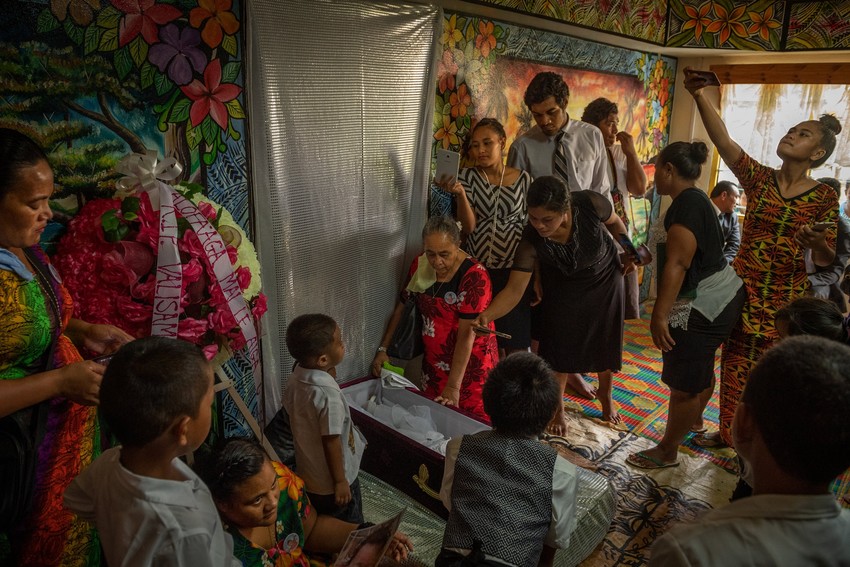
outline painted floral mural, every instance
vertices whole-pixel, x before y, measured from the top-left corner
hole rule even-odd
[[[669,30],[666,45],[673,47],[679,46],[753,50],[780,50],[781,44],[782,21],[784,16],[785,1],[761,0],[745,3],[728,0],[677,0],[670,2]]]
[[[850,49],[850,2],[819,2],[811,1],[794,3],[791,7],[788,28],[786,49],[791,50],[820,49]]]
[[[657,44],[663,44],[665,37],[665,26],[668,0],[583,0],[561,1],[517,0],[482,0],[485,3],[575,24],[608,32],[633,37]]]
[[[20,1],[22,26],[15,28],[18,37],[0,31],[0,56],[6,64],[7,81],[0,85],[0,121],[8,125],[17,124],[50,150],[63,196],[76,196],[76,202],[65,202],[72,212],[88,199],[110,193],[114,165],[127,151],[142,152],[149,148],[173,155],[201,182],[205,181],[208,169],[227,148],[226,142],[240,141],[245,113],[240,99],[242,66],[237,38],[240,26],[232,0],[52,0],[48,4]]]
[[[792,0],[580,0],[563,1],[517,0],[480,0],[480,2],[523,13],[578,25],[670,47],[716,48],[767,51],[781,51],[819,49],[850,49],[850,3],[832,0],[816,1]]]
[[[515,26],[502,22],[450,13],[444,16],[441,53],[438,64],[433,139],[433,152],[440,148],[458,151],[474,122],[485,117],[495,117],[503,123],[510,142],[533,126],[533,120],[523,101],[526,86],[537,72],[552,71],[563,74],[572,93],[567,109],[572,119],[579,119],[585,106],[594,99],[603,96],[617,102],[620,109],[620,126],[634,135],[640,156],[645,160],[652,156],[667,142],[676,60],[655,55],[612,47],[557,34]]]

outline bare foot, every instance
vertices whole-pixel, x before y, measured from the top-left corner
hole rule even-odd
[[[563,406],[561,406],[552,419],[547,427],[547,432],[552,435],[564,437],[567,427]]]
[[[704,422],[702,418],[692,424],[690,428],[689,427],[690,432],[698,434],[707,432],[707,428],[705,427]]]
[[[719,431],[715,431],[708,433],[699,433],[692,438],[693,443],[704,448],[708,448],[727,447],[721,436]]]
[[[567,375],[567,385],[581,397],[588,399],[595,399],[597,391],[596,388],[586,382],[583,378],[581,374],[571,373]]]
[[[602,407],[602,420],[609,422],[615,425],[618,425],[623,421],[619,415],[617,407],[612,401],[607,401],[603,399],[600,399]]]

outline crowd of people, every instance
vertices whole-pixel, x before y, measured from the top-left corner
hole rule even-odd
[[[330,315],[308,314],[291,320],[285,340],[296,365],[282,398],[293,436],[297,473],[275,461],[252,439],[226,439],[187,467],[181,458],[199,449],[210,430],[214,375],[201,350],[183,341],[154,337],[136,340],[114,327],[75,320],[71,300],[38,244],[50,215],[53,173],[42,150],[22,134],[0,128],[0,414],[6,420],[39,425],[33,497],[25,518],[3,534],[0,558],[21,565],[99,564],[122,565],[374,565],[373,552],[401,561],[414,549],[405,533],[375,533],[350,550],[345,544],[352,532],[372,526],[364,520],[358,475],[367,440],[355,426],[334,370],[346,354],[341,329]],[[569,89],[561,76],[547,71],[533,78],[523,98],[537,125],[513,142],[505,160],[506,134],[500,122],[488,117],[473,125],[465,149],[474,165],[442,185],[454,197],[453,216],[432,216],[422,230],[423,254],[413,260],[371,365],[379,376],[407,302],[415,301],[422,319],[422,373],[425,395],[492,425],[491,430],[450,441],[440,497],[450,513],[437,565],[546,565],[568,544],[576,522],[577,472],[554,448],[537,440],[546,433],[569,437],[562,398],[567,390],[600,401],[603,421],[620,424],[611,378],[622,366],[624,320],[640,317],[635,268],[644,260],[633,253],[631,199],[645,194],[647,181],[630,134],[618,131],[618,105],[603,98],[589,104],[578,122],[568,115]],[[751,494],[689,526],[677,527],[657,541],[650,560],[658,565],[736,564],[756,555],[764,565],[849,564],[850,519],[829,492],[829,483],[850,465],[850,351],[841,278],[850,252],[850,224],[839,218],[837,189],[807,174],[832,154],[842,126],[829,114],[792,127],[776,149],[782,165],[776,170],[755,162],[732,138],[705,94],[706,76],[685,69],[685,83],[712,142],[739,182],[719,184],[709,194],[697,186],[709,149],[703,142],[673,142],[656,156],[655,191],[673,200],[663,219],[665,237],[655,251],[659,290],[649,325],[653,342],[662,352],[662,381],[670,387],[667,428],[656,447],[630,455],[626,463],[645,470],[678,466],[678,448],[690,430],[702,446],[734,446],[741,462],[738,495]],[[715,388],[714,359],[722,344],[721,417],[718,432],[707,432],[702,414]],[[96,407],[118,445],[105,447]],[[735,208],[742,192],[748,201],[742,228],[738,226]],[[114,354],[106,367],[94,355]],[[587,380],[587,373],[598,375],[598,389]]]

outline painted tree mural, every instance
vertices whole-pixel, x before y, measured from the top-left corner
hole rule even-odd
[[[0,41],[0,59],[3,63],[3,79],[0,84],[0,121],[28,132],[49,150],[60,187],[59,196],[76,196],[77,204],[63,203],[75,210],[85,200],[111,192],[112,169],[123,154],[154,149],[177,158],[186,168],[187,176],[204,183],[207,169],[227,148],[226,141],[241,139],[245,114],[240,100],[242,67],[236,35],[241,27],[231,0],[52,0],[35,15],[27,41]],[[32,3],[18,2],[31,10]]]

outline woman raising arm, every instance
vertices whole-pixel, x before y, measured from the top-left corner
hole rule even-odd
[[[781,163],[778,171],[759,163],[731,139],[719,115],[704,94],[705,78],[689,69],[685,69],[685,87],[693,97],[708,133],[726,163],[735,175],[747,198],[747,207],[742,228],[741,245],[732,266],[744,282],[747,296],[740,319],[723,349],[720,397],[720,434],[704,435],[695,441],[705,446],[731,443],[731,424],[735,409],[749,373],[756,360],[777,338],[773,317],[777,310],[793,299],[807,293],[810,288],[805,257],[810,253],[814,265],[829,266],[834,256],[838,200],[833,189],[808,177],[808,170],[824,163],[834,150],[841,126],[833,116],[825,115],[818,120],[808,120],[791,127],[775,149]],[[825,230],[814,227],[822,223],[828,226]]]

